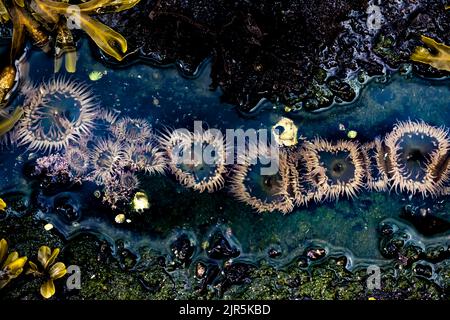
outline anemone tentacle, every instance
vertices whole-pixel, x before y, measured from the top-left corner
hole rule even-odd
[[[138,171],[143,171],[147,174],[151,175],[156,174],[164,174],[167,164],[167,160],[163,151],[158,148],[159,147],[152,143],[147,143],[144,145],[131,145],[126,149],[125,156],[125,160],[132,169]]]
[[[388,176],[388,170],[386,160],[387,156],[385,147],[381,139],[377,137],[371,142],[364,144],[361,149],[362,154],[365,165],[366,186],[368,190],[380,191],[379,192],[388,190],[389,177]]]

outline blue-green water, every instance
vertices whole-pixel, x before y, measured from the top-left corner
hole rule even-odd
[[[148,247],[168,253],[170,240],[179,232],[186,232],[198,246],[195,258],[207,258],[200,246],[216,228],[223,230],[231,242],[240,248],[242,259],[255,260],[264,259],[281,266],[290,262],[312,244],[324,246],[332,253],[344,253],[351,257],[350,263],[387,262],[380,254],[378,225],[384,220],[392,218],[409,231],[414,242],[424,247],[439,243],[449,243],[450,233],[439,234],[429,238],[420,235],[413,227],[399,217],[402,208],[409,203],[421,203],[421,195],[410,199],[406,196],[393,193],[361,192],[355,200],[341,199],[337,202],[316,204],[303,208],[297,208],[289,215],[256,213],[251,208],[232,199],[226,188],[213,194],[198,194],[179,185],[172,176],[142,177],[142,189],[149,193],[152,209],[147,217],[134,216],[130,224],[119,225],[114,222],[114,215],[106,210],[94,196],[94,191],[99,188],[90,183],[71,190],[62,190],[63,195],[41,196],[38,202],[46,204],[48,210],[39,210],[35,217],[54,224],[57,231],[69,238],[83,232],[94,233],[114,244],[120,239],[136,254]],[[432,125],[450,127],[450,82],[425,80],[407,76],[396,75],[384,82],[372,81],[361,93],[357,102],[351,105],[337,106],[321,113],[313,114],[300,112],[295,114],[284,113],[284,106],[266,103],[250,116],[241,116],[235,108],[220,101],[221,91],[210,91],[209,66],[207,62],[196,80],[183,78],[175,68],[158,69],[147,65],[135,65],[122,69],[109,69],[92,59],[86,43],[80,46],[76,73],[68,76],[88,83],[102,105],[120,112],[120,116],[140,117],[148,120],[156,131],[165,127],[192,129],[195,120],[203,120],[210,128],[227,129],[270,128],[284,116],[294,120],[302,137],[309,139],[319,136],[331,140],[346,138],[346,132],[339,130],[339,124],[358,132],[357,140],[363,143],[388,133],[397,120],[421,119]],[[22,173],[22,167],[31,154],[22,148],[0,152],[0,195],[7,200],[10,192],[20,192],[29,204],[35,203],[36,196]],[[28,58],[30,80],[35,82],[48,81],[53,75],[53,60],[41,52],[33,51]],[[65,194],[70,199],[81,215],[72,221],[65,220],[52,210],[57,199]],[[279,259],[273,261],[267,257],[267,250],[272,247],[280,247],[283,253]],[[105,73],[99,81],[90,81],[89,75],[93,70]],[[450,220],[448,207],[436,213],[444,220]]]

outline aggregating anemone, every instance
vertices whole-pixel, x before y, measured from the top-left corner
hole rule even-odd
[[[288,193],[289,180],[288,175],[289,168],[286,153],[281,150],[274,150],[267,146],[261,144],[257,145],[250,145],[246,153],[238,155],[239,159],[238,164],[234,166],[232,175],[230,179],[230,193],[237,199],[253,207],[257,212],[276,211],[287,213],[291,211],[293,207],[292,200]],[[278,170],[264,173],[264,168],[269,163],[276,163]]]
[[[64,155],[65,159],[69,163],[70,167],[75,173],[76,175],[81,176],[85,175],[88,171],[90,167],[90,161],[89,152],[86,148],[78,146],[71,146],[67,148],[67,149]]]
[[[17,131],[18,145],[27,145],[30,150],[40,150],[49,153],[53,151],[58,151],[66,147],[71,143],[76,143],[81,137],[90,133],[94,125],[94,122],[98,114],[98,106],[92,93],[87,86],[82,83],[62,77],[58,77],[37,86],[28,85],[22,91],[25,97],[24,106],[24,114],[18,124]]]
[[[119,140],[125,140],[132,144],[142,144],[149,140],[152,135],[151,126],[146,120],[142,119],[135,119],[128,117],[124,117],[119,120],[112,126],[111,130],[114,136]],[[111,116],[107,117],[111,119]]]
[[[364,178],[364,163],[361,156],[360,147],[356,142],[340,140],[334,143],[318,138],[311,142],[306,142],[302,151],[302,155],[305,160],[306,166],[306,182],[315,185],[317,190],[314,194],[315,201],[328,200],[336,200],[342,196],[346,196],[352,199],[364,186],[363,180]]]
[[[91,162],[94,170],[91,174],[92,179],[99,184],[108,184],[114,177],[116,173],[124,163],[125,157],[125,147],[123,143],[110,139],[99,139],[96,141],[91,154]]]
[[[226,148],[222,136],[216,136],[209,131],[201,133],[184,130],[176,130],[161,134],[159,140],[168,160],[168,166],[171,172],[182,185],[200,192],[213,192],[222,188],[225,183],[224,175],[226,171],[225,163],[226,161]]]
[[[447,163],[450,144],[448,130],[442,127],[434,127],[421,121],[406,121],[397,123],[392,131],[386,136],[385,141],[388,156],[389,178],[392,190],[406,191],[412,194],[420,193],[424,196],[436,196],[440,194],[449,176]]]
[[[142,171],[149,175],[156,174],[164,174],[166,167],[166,158],[162,150],[157,146],[152,143],[147,143],[143,145],[132,145],[127,148],[125,154],[126,154],[125,158],[129,165],[132,169],[138,171]]]

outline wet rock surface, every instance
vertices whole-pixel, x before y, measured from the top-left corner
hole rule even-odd
[[[344,256],[336,258],[326,257],[319,263],[303,268],[294,263],[282,269],[271,267],[264,262],[254,263],[227,259],[223,264],[211,261],[196,261],[189,267],[181,268],[168,272],[164,256],[150,250],[140,252],[139,261],[136,267],[136,257],[128,250],[123,242],[117,242],[114,254],[109,244],[91,235],[81,235],[67,242],[53,231],[48,232],[43,229],[44,222],[28,214],[21,217],[10,217],[0,220],[0,238],[7,238],[11,247],[34,260],[39,246],[45,244],[53,248],[62,248],[59,260],[68,265],[75,265],[80,268],[82,277],[81,289],[68,290],[63,279],[56,282],[56,295],[51,299],[64,300],[93,299],[283,299],[404,299],[448,299],[448,287],[450,276],[448,263],[443,260],[449,255],[446,247],[427,248],[424,258],[402,268],[396,269],[389,267],[381,269],[381,289],[368,290],[366,284],[368,274],[364,268],[359,268],[351,272],[346,269],[347,260]],[[0,299],[17,299],[38,300],[42,299],[39,294],[40,279],[24,275],[0,291]]]
[[[274,101],[280,100],[294,110],[303,108],[312,111],[328,106],[335,102],[350,102],[358,95],[350,80],[355,77],[364,82],[366,77],[383,74],[386,70],[400,68],[402,64],[411,62],[409,58],[415,47],[420,45],[420,35],[425,35],[445,43],[450,37],[450,13],[445,11],[443,1],[384,1],[377,7],[365,0],[297,1],[215,1],[143,0],[134,8],[125,12],[101,16],[101,20],[117,30],[127,38],[131,54],[127,62],[140,58],[157,65],[175,64],[186,77],[195,75],[202,61],[211,56],[212,65],[212,87],[220,87],[224,92],[224,100],[238,106],[241,111],[249,111],[264,98]],[[414,64],[414,71],[421,75],[440,77],[446,74],[425,65]]]

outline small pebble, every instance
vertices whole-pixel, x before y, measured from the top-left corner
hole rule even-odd
[[[349,130],[347,134],[348,138],[353,139],[357,137],[357,132],[354,130]]]
[[[121,223],[125,222],[126,217],[125,216],[124,214],[119,214],[115,216],[115,222],[119,224],[123,224]]]

